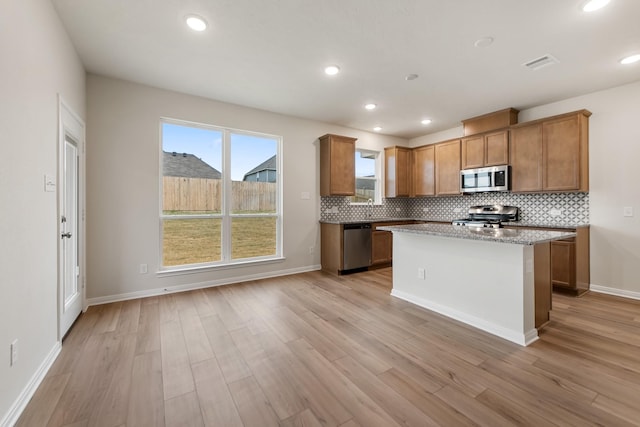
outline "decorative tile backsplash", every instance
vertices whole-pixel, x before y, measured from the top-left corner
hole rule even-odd
[[[467,216],[467,211],[470,206],[480,205],[499,204],[516,206],[520,208],[520,220],[525,223],[545,225],[585,225],[589,223],[589,193],[520,194],[499,192],[501,193],[480,193],[458,196],[451,196],[416,198],[383,199],[383,204],[373,206],[373,217],[410,218],[419,218],[448,221]],[[348,197],[321,197],[321,219],[328,221],[343,221],[363,219],[367,216],[367,205],[350,205]]]
[[[321,197],[321,220],[330,221],[342,221],[356,219],[363,219],[367,217],[369,206],[362,204],[357,204],[351,205],[348,197],[342,197],[333,196],[329,197]],[[383,199],[382,205],[373,205],[372,217],[396,218],[405,218],[409,217],[408,210],[408,199],[397,198],[397,199],[392,198],[390,199]]]

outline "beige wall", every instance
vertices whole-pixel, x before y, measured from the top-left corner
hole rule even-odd
[[[177,289],[190,286],[233,282],[251,278],[314,269],[320,265],[319,234],[319,155],[317,138],[327,132],[358,137],[358,147],[381,150],[385,145],[407,144],[407,140],[394,138],[281,115],[167,91],[95,75],[88,75],[88,95],[87,152],[88,194],[87,198],[88,270],[87,286],[90,303],[152,293],[166,288]],[[159,122],[161,116],[283,136],[284,252],[286,260],[274,263],[223,269],[177,276],[159,277],[155,274],[159,266]],[[149,274],[138,274],[138,266],[141,262],[149,265]],[[310,192],[311,200],[301,200],[301,192]],[[309,254],[309,247],[314,247],[315,254]]]
[[[80,116],[84,117],[85,73],[50,2],[39,0],[3,0],[0,4],[0,126],[0,139],[2,146],[2,165],[0,169],[0,264],[2,296],[0,300],[0,425],[6,422],[17,401],[57,342],[57,205],[55,192],[44,192],[44,174],[57,175],[58,93]],[[9,361],[9,347],[14,338],[19,340],[19,361],[11,368]]]
[[[640,88],[639,82],[589,94],[521,111],[519,115],[519,123],[586,108],[594,114],[590,118],[590,171],[591,281],[592,289],[640,298],[640,218],[640,186],[637,178],[640,162]],[[462,136],[462,126],[448,131],[413,139],[410,146],[417,146],[455,137]],[[634,208],[634,217],[623,217],[623,209],[626,205]]]
[[[584,108],[594,113],[590,118],[590,208],[591,238],[591,282],[594,288],[613,288],[623,294],[630,292],[635,298],[640,298],[640,189],[637,178],[640,160],[640,82],[590,94],[522,111],[519,118],[522,122]],[[623,209],[626,205],[634,208],[634,217],[623,217]]]

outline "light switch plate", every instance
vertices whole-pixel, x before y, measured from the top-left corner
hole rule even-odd
[[[623,216],[626,217],[633,217],[633,207],[624,207],[623,210]]]
[[[44,178],[44,188],[45,192],[55,192],[56,190],[56,180],[55,176],[51,175],[45,175]]]
[[[302,192],[301,195],[301,199],[304,200],[309,200],[310,198],[310,193],[308,192]]]

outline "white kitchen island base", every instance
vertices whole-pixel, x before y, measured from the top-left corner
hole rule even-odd
[[[411,233],[393,230],[393,288],[391,295],[465,323],[523,346],[528,345],[539,338],[535,325],[534,257],[534,246],[501,242],[463,239]]]

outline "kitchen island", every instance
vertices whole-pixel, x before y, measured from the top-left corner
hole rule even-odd
[[[528,345],[538,339],[537,327],[541,327],[551,307],[551,292],[549,268],[549,241],[574,237],[576,233],[570,232],[520,229],[455,227],[447,224],[412,224],[380,228],[393,233],[393,286],[392,295],[478,328],[523,346]]]

